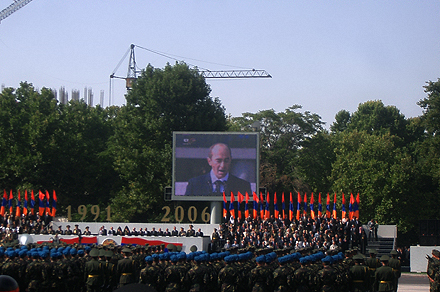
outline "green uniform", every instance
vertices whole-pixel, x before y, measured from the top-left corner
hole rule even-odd
[[[284,265],[279,267],[275,270],[273,274],[274,290],[276,292],[282,292],[291,291],[292,280],[291,278],[293,275],[294,270],[290,267],[286,265]]]
[[[389,263],[389,265],[392,269],[394,273],[395,277],[395,286],[394,291],[397,291],[398,287],[398,280],[401,276],[401,265],[400,260],[399,260],[396,258],[390,258]]]
[[[273,273],[269,266],[258,266],[251,270],[249,277],[249,281],[250,285],[248,285],[252,288],[252,292],[264,292],[271,291],[273,284]]]
[[[379,268],[378,268],[375,273],[375,287],[376,291],[383,292],[390,292],[394,291],[395,283],[395,277],[391,267],[387,266],[383,266]]]
[[[126,258],[119,260],[117,266],[117,273],[119,281],[119,287],[135,282],[135,270],[133,261],[130,258],[126,257]]]
[[[141,270],[140,275],[140,283],[145,284],[147,284],[151,286],[158,291],[159,291],[163,281],[162,277],[161,268],[157,265],[148,265],[143,269]]]
[[[306,266],[301,266],[301,267],[294,271],[294,281],[295,285],[297,288],[297,292],[307,292],[311,291],[312,281],[312,277],[311,270]]]
[[[208,282],[209,273],[208,269],[204,266],[200,265],[195,265],[187,272],[186,277],[187,277],[186,281],[189,283],[190,287],[190,292],[193,292],[206,291],[206,285]]]
[[[376,291],[374,286],[375,276],[376,269],[380,267],[381,265],[379,259],[375,258],[377,257],[371,257],[370,255],[370,257],[366,259],[365,263],[369,270],[370,274],[370,285],[371,283],[370,291],[372,292]]]
[[[427,258],[428,260],[427,273],[430,283],[430,290],[431,292],[435,292],[440,291],[440,271],[439,273],[440,267],[440,260],[436,258],[432,257],[432,258],[428,256]]]
[[[164,281],[166,286],[165,289],[166,292],[180,292],[184,281],[181,268],[174,264],[172,265],[167,267],[164,271]]]
[[[87,291],[90,292],[100,292],[101,290],[101,286],[102,286],[104,282],[103,275],[103,271],[102,264],[95,258],[93,258],[85,264],[84,273],[84,279],[87,287]]]
[[[335,269],[334,269],[330,266],[325,266],[320,270],[319,270],[317,274],[317,278],[319,289],[319,291],[326,292],[341,291],[336,286],[337,274]]]
[[[233,292],[238,291],[237,284],[238,286],[238,270],[234,267],[230,265],[226,265],[225,267],[221,269],[218,275],[218,282],[221,287],[221,292]]]
[[[371,285],[370,284],[370,278],[369,271],[367,267],[363,265],[355,265],[350,268],[349,276],[350,282],[350,291],[355,292],[364,292],[369,290]]]
[[[26,267],[27,288],[29,292],[38,291],[40,291],[40,281],[42,270],[40,262],[36,260],[33,260],[32,262],[28,264],[27,269]],[[3,266],[3,270],[4,268],[6,266]]]

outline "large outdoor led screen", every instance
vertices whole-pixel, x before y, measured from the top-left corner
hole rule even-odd
[[[252,199],[252,192],[256,191],[258,186],[259,154],[259,133],[237,132],[173,132],[173,200],[216,201],[223,201],[223,191],[229,201],[232,191],[236,198],[238,191],[244,196],[247,191]]]

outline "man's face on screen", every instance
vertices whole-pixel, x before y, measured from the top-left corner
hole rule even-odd
[[[208,159],[208,163],[211,167],[216,177],[220,179],[224,178],[229,171],[231,163],[231,155],[229,149],[226,145],[222,144],[217,144],[212,148],[211,155]]]

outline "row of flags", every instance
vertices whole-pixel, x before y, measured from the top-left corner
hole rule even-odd
[[[301,210],[303,215],[306,215],[310,213],[311,218],[315,220],[315,216],[322,217],[323,212],[322,207],[321,193],[319,192],[317,209],[315,212],[315,202],[313,192],[308,203],[306,192],[303,198],[299,192],[298,193],[296,203],[296,219],[299,220],[301,216]],[[228,207],[225,193],[223,193],[223,217],[227,217],[228,213],[234,218],[239,218],[242,219],[242,203],[245,202],[244,207],[244,214],[245,218],[249,218],[249,196],[247,192],[244,197],[239,191],[237,195],[237,217],[235,215],[236,208],[234,193],[233,195],[232,191]],[[252,216],[255,220],[258,216],[263,219],[269,219],[271,215],[270,210],[270,195],[267,193],[265,202],[261,192],[259,197],[254,191],[253,196],[253,207]],[[292,197],[292,193],[290,193],[290,199],[288,213],[286,211],[284,193],[282,193],[282,207],[280,212],[278,206],[276,193],[275,192],[273,204],[274,217],[277,218],[281,215],[283,219],[289,218],[290,222],[293,220],[295,211]],[[348,217],[350,220],[354,217],[359,218],[359,207],[360,203],[359,192],[355,199],[353,194],[350,195]],[[328,192],[325,212],[326,218],[337,217],[337,196],[335,192],[333,202],[333,207],[331,210],[331,204],[330,195]],[[345,194],[342,192],[342,203],[341,218],[347,218]]]
[[[38,211],[40,215],[47,213],[53,217],[56,215],[57,205],[57,198],[55,190],[53,190],[52,200],[52,204],[50,207],[50,196],[49,191],[46,190],[45,193],[39,191],[37,199],[39,204],[38,207]],[[18,217],[22,214],[26,215],[30,214],[35,215],[35,199],[34,192],[32,189],[31,194],[30,205],[28,205],[28,192],[29,191],[25,190],[24,198],[23,207],[21,207],[21,195],[19,189],[16,204],[16,209],[15,216]],[[13,192],[14,191],[10,190],[9,199],[5,189],[1,205],[0,211],[0,215],[3,217],[5,214],[7,208],[9,208],[9,214],[13,214],[14,206],[14,199]]]

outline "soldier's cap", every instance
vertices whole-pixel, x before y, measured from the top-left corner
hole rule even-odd
[[[433,249],[432,251],[432,255],[437,256],[435,257],[440,257],[440,251],[436,250],[438,249]]]
[[[78,227],[80,225],[76,224],[75,223],[75,227]]]
[[[360,254],[355,255],[353,258],[355,261],[363,261],[364,259],[364,257]]]
[[[99,250],[95,248],[90,251],[90,256],[93,257],[98,257],[99,255]]]
[[[168,251],[172,252],[177,250],[177,249],[175,245],[170,243],[171,244],[168,244],[166,248],[168,249]]]
[[[153,257],[151,256],[146,256],[145,259],[145,261],[150,263],[153,262]]]
[[[382,257],[381,255],[380,261],[385,262],[385,261],[389,261],[389,256],[385,255],[383,255]]]
[[[66,225],[66,229],[67,227],[70,228],[70,225]]]
[[[105,250],[103,249],[99,249],[99,257],[104,257],[105,255]]]
[[[369,254],[377,254],[377,250],[375,249],[370,249],[369,252]]]
[[[106,250],[104,256],[107,257],[111,258],[112,256],[113,258],[113,252],[111,250],[107,250],[107,252]]]
[[[330,256],[327,256],[323,258],[320,260],[324,263],[330,263],[330,264],[334,262],[334,258]]]
[[[132,251],[130,248],[126,247],[122,249],[122,252],[125,253],[131,253]]]
[[[398,254],[396,250],[391,250],[390,254],[393,255],[397,255]]]
[[[85,229],[89,229],[89,226],[86,226]]]
[[[193,245],[190,247],[190,251],[192,252],[196,252],[197,250],[197,246]]]

